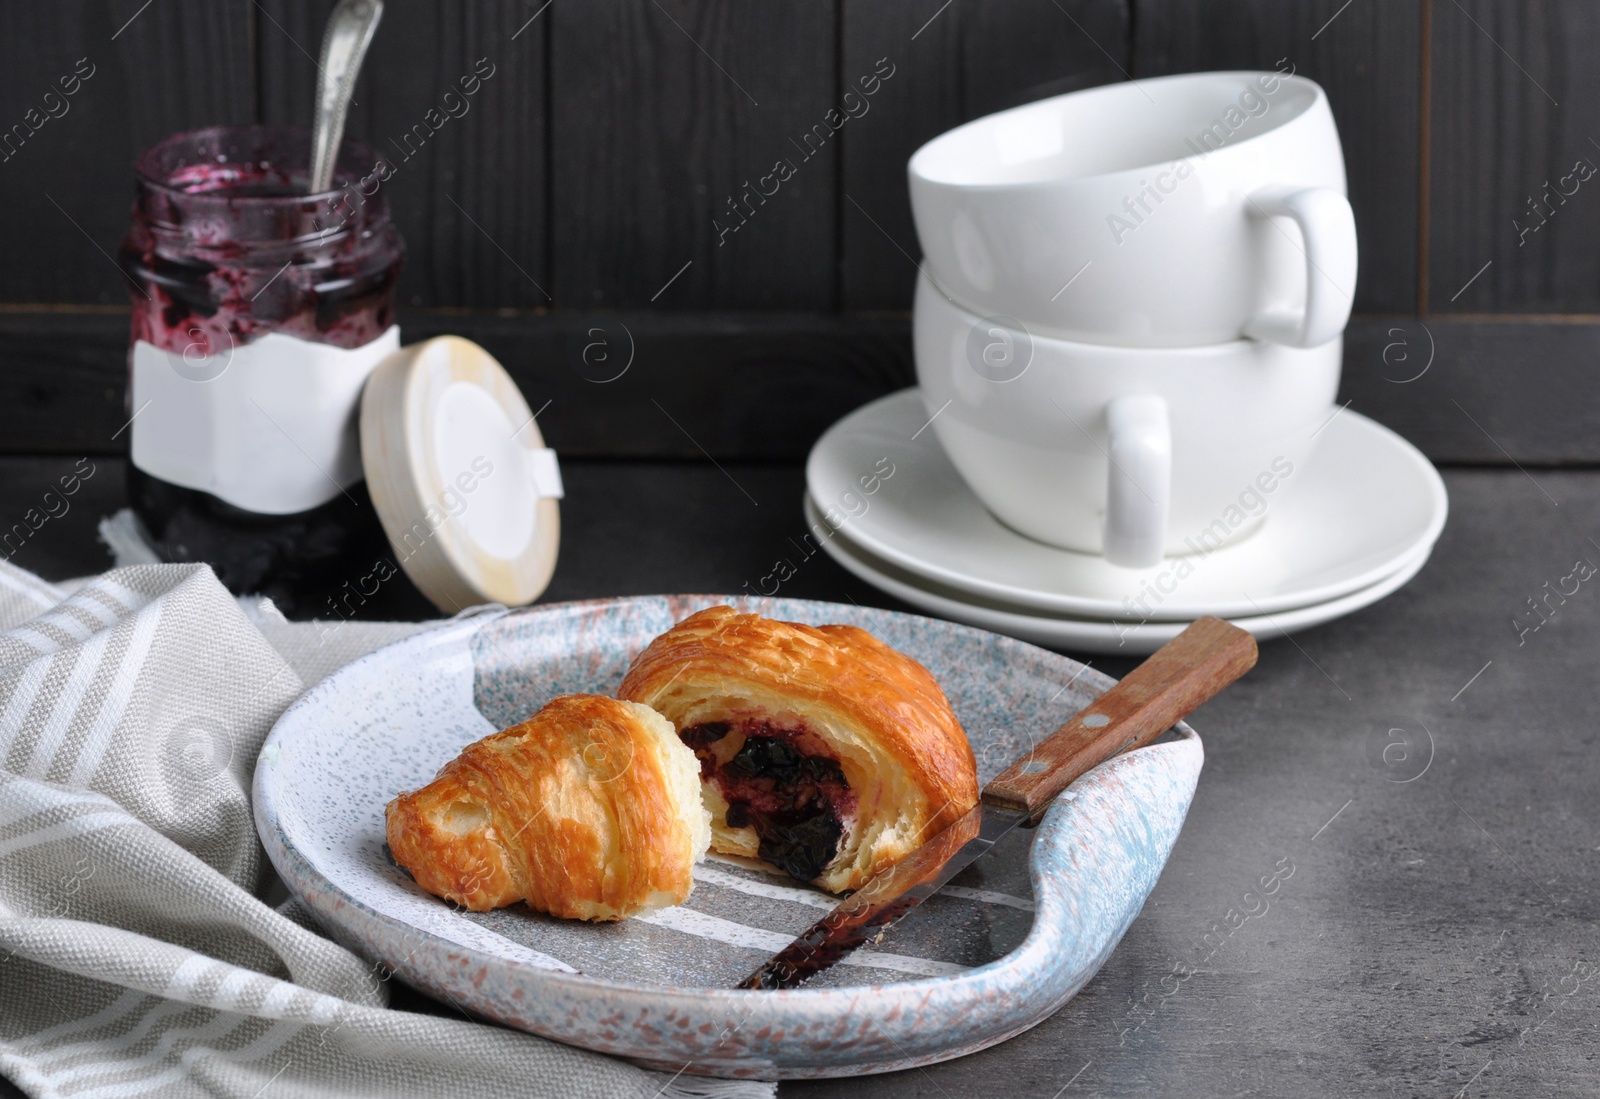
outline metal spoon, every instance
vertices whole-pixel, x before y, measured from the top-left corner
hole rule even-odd
[[[331,187],[337,153],[345,126],[348,108],[359,71],[382,14],[383,0],[340,0],[329,17],[322,42],[317,101],[313,127],[309,194],[323,193]]]

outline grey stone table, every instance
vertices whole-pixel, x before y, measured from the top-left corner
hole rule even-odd
[[[1263,647],[1258,669],[1193,717],[1208,752],[1196,799],[1167,869],[1138,920],[1096,979],[1052,1019],[995,1050],[922,1070],[831,1084],[784,1084],[782,1096],[840,1093],[876,1097],[996,1096],[1023,1099],[1100,1095],[1425,1096],[1600,1095],[1600,904],[1593,884],[1600,870],[1600,769],[1592,717],[1600,708],[1600,572],[1600,475],[1590,472],[1450,470],[1451,518],[1432,560],[1410,584],[1378,605],[1343,620]],[[568,463],[562,562],[548,600],[667,591],[749,591],[802,532],[799,467]],[[109,461],[71,513],[43,529],[16,561],[56,577],[105,567],[91,534],[96,517],[120,501],[120,470]],[[799,564],[782,594],[900,607],[819,555]],[[9,459],[0,470],[0,506],[44,487],[68,461]],[[1129,662],[1095,661],[1116,676]]]

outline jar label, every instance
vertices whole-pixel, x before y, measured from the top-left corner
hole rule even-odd
[[[280,515],[305,511],[327,502],[363,478],[357,424],[362,387],[373,368],[400,347],[399,326],[391,326],[382,336],[358,348],[344,349],[275,332],[216,356],[169,352],[140,339],[131,350],[132,460],[141,471],[168,482],[206,492],[238,507],[258,513]]]

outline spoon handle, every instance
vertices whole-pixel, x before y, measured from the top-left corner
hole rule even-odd
[[[322,42],[316,111],[313,123],[311,170],[307,188],[312,195],[330,190],[338,150],[343,136],[349,104],[360,68],[383,11],[383,0],[340,0],[329,17]]]

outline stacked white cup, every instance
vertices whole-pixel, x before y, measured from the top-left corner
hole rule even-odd
[[[1280,71],[1186,74],[1117,84],[1059,96],[976,120],[940,136],[915,152],[908,167],[914,218],[925,258],[916,296],[914,334],[918,380],[939,440],[968,485],[1000,520],[1031,538],[1134,568],[1248,535],[1262,517],[1235,524],[1228,508],[1246,489],[1281,500],[1271,487],[1306,460],[1333,406],[1357,269],[1357,247],[1340,143],[1324,91],[1310,80]]]

